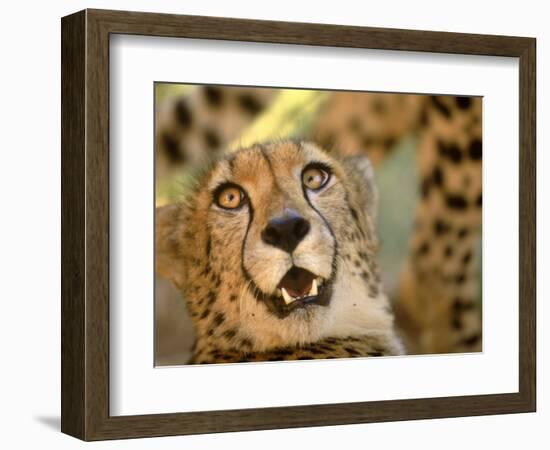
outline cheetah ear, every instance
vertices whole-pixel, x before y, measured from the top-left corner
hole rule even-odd
[[[156,208],[155,217],[155,268],[158,275],[171,281],[178,287],[183,286],[184,270],[183,256],[181,252],[181,238],[183,230],[183,224],[181,218],[181,205],[177,204],[173,204]]]
[[[378,208],[378,191],[375,183],[373,166],[367,156],[363,155],[356,155],[344,159],[344,165],[349,176],[355,186],[359,201],[369,216],[375,221],[377,216]]]

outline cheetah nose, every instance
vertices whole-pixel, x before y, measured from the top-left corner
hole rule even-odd
[[[282,215],[271,218],[261,234],[262,240],[267,244],[281,249],[291,254],[299,243],[300,243],[310,230],[310,223],[295,211],[291,209],[285,209]]]

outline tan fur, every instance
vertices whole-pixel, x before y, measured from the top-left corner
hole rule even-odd
[[[340,355],[336,348],[346,346],[359,355],[399,353],[401,348],[393,329],[393,319],[387,299],[382,290],[375,258],[376,244],[373,220],[369,213],[375,207],[371,168],[366,158],[359,165],[356,160],[339,162],[311,143],[282,142],[245,149],[221,159],[203,179],[187,205],[163,207],[157,213],[157,235],[162,242],[157,243],[159,265],[164,275],[175,281],[186,299],[196,329],[197,341],[193,360],[200,362],[220,362],[225,358],[207,355],[239,354],[238,359],[269,359],[275,350],[295,349],[297,359],[305,351],[323,357],[319,352],[312,352],[312,345],[326,339],[341,340],[340,345],[332,344],[333,352],[324,351],[323,355]],[[254,295],[258,292],[272,295],[281,279],[293,264],[333,281],[333,294],[329,306],[313,305],[294,311],[285,318],[278,318]],[[292,254],[264,243],[260,235],[270,217],[286,208],[292,208],[311,223],[311,229]],[[236,211],[223,210],[213,202],[212,193],[216,187],[225,182],[235,183],[246,191],[250,204]],[[325,163],[333,169],[331,179],[321,191],[303,194],[301,171],[311,162]],[[354,339],[364,344],[354,346]],[[366,346],[367,341],[377,343]]]
[[[410,351],[428,353],[475,351],[481,350],[481,317],[474,300],[478,295],[479,285],[475,264],[476,246],[480,238],[481,210],[481,160],[471,154],[473,142],[481,142],[481,99],[472,99],[472,106],[466,111],[460,110],[449,97],[441,100],[451,112],[450,120],[436,110],[429,111],[427,119],[431,126],[424,129],[419,138],[422,151],[418,153],[418,164],[423,182],[423,199],[417,204],[415,232],[411,238],[411,251],[402,275],[398,308],[403,321],[412,332]],[[456,144],[457,153],[455,159],[441,155],[439,142],[449,145]],[[448,201],[449,196],[464,199],[465,205],[454,205]]]
[[[404,263],[399,289],[395,296],[397,322],[404,335],[407,348],[410,353],[477,351],[481,349],[481,314],[475,300],[480,293],[476,265],[477,246],[480,236],[481,214],[481,99],[444,96],[338,92],[331,95],[321,109],[310,133],[312,139],[340,155],[367,155],[374,165],[382,162],[404,135],[416,135],[420,199],[416,209],[415,226],[410,238],[410,252]],[[174,102],[157,124],[158,151],[163,154],[162,135],[167,133],[181,144],[180,150],[189,153],[183,164],[197,159],[193,156],[211,153],[197,137],[202,135],[205,123],[217,130],[221,148],[241,132],[255,116],[238,108],[235,99],[244,92],[257,97],[257,104],[266,105],[276,96],[277,90],[269,89],[219,88],[228,101],[213,108],[205,102],[207,87],[200,87],[187,96],[197,118],[189,129],[182,130],[180,125],[174,126]],[[248,261],[262,276],[263,287],[271,287],[283,269],[271,271],[271,259],[268,263],[252,251]],[[365,198],[371,196],[366,206],[369,219],[374,221],[376,200],[374,189],[362,193]],[[303,330],[299,332],[287,332],[297,342],[312,334]],[[261,163],[251,159],[246,170],[262,172]],[[356,161],[346,171],[349,179],[355,178],[354,167],[361,163]],[[268,210],[281,206],[272,201],[262,214],[268,214]],[[280,332],[272,331],[272,342],[277,341]],[[283,265],[279,255],[273,254],[273,261]],[[354,234],[346,231],[342,235],[348,240]],[[350,254],[347,264],[351,267],[354,263]],[[376,245],[372,235],[368,245]],[[294,157],[288,154],[285,160],[291,161]],[[346,260],[345,251],[338,258]],[[309,264],[305,255],[303,264]]]
[[[156,160],[156,179],[159,180],[169,175],[176,169],[185,165],[200,164],[222,150],[228,142],[237,137],[239,132],[255,118],[276,95],[276,91],[256,88],[237,88],[227,89],[215,86],[204,86],[198,89],[191,89],[189,94],[161,104],[156,113],[157,128],[155,138],[157,155]]]

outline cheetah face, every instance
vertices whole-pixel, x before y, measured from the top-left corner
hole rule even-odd
[[[229,160],[231,175],[221,168],[214,173],[210,182],[210,190],[213,195],[211,218],[215,222],[213,234],[229,235],[238,234],[238,238],[226,241],[226,245],[234,246],[233,251],[240,254],[242,274],[256,303],[263,304],[269,313],[280,319],[293,315],[297,316],[331,304],[332,286],[337,268],[336,262],[337,248],[333,229],[322,211],[331,208],[330,203],[343,200],[343,190],[338,185],[338,179],[325,155],[310,148],[291,145],[287,147],[262,147],[240,154]]]
[[[158,244],[158,236],[164,232],[157,230],[157,248],[166,248],[166,242],[173,241],[168,250],[173,256],[169,265],[171,277],[184,293],[198,333],[213,339],[217,334],[234,336],[234,329],[259,351],[274,345],[287,345],[311,341],[338,331],[347,333],[359,316],[363,318],[369,295],[368,278],[376,278],[373,255],[374,237],[372,222],[373,193],[367,180],[361,173],[361,161],[353,162],[347,167],[311,143],[282,142],[241,150],[216,163],[201,182],[190,204],[178,210],[170,222],[181,222],[182,228],[172,227],[168,237]]]

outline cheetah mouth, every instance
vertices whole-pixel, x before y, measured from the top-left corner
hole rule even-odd
[[[269,293],[262,290],[254,283],[253,279],[249,278],[250,284],[250,292],[258,301],[264,303],[270,313],[281,319],[285,318],[295,311],[320,306],[327,307],[330,303],[333,289],[332,287],[334,275],[326,279],[307,270],[293,265],[281,279],[273,292]]]
[[[282,299],[287,306],[299,301],[304,303],[308,303],[316,300],[323,285],[324,279],[305,269],[293,266],[284,276],[278,284],[276,292],[277,296]]]
[[[330,302],[332,294],[332,284],[330,280],[327,280],[305,269],[293,266],[283,277],[277,286],[275,293],[271,295],[264,296],[264,300],[269,310],[280,318],[285,318],[293,312],[297,310],[311,307],[315,305],[323,306],[327,306]]]

